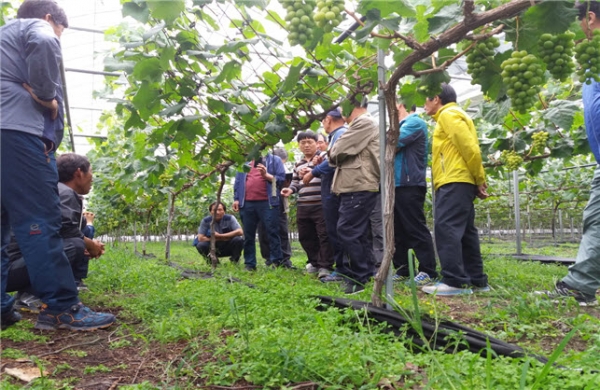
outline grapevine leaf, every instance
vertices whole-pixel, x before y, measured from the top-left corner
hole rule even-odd
[[[227,63],[226,63],[222,70],[219,74],[213,81],[216,85],[226,80],[230,80],[241,75],[241,65],[237,60],[233,60]]]
[[[556,0],[554,1],[546,1],[528,9],[524,14],[522,19],[522,23],[533,27],[541,33],[561,33],[567,30],[577,15],[577,11],[574,7],[572,1],[564,1]]]
[[[106,57],[104,60],[104,70],[108,72],[123,71],[130,74],[133,70],[136,63],[133,61],[121,61],[116,58],[112,57]]]
[[[175,20],[185,9],[185,0],[148,0],[147,3],[149,9],[152,16],[153,17],[160,20],[165,20],[169,24]]]
[[[159,113],[160,116],[167,117],[172,116],[172,115],[181,113],[182,110],[186,105],[185,101],[168,107],[163,110]]]
[[[385,28],[390,29],[388,30],[394,31],[398,30],[400,22],[402,18],[403,17],[393,14],[388,17],[380,21],[380,25]]]
[[[379,23],[381,17],[380,13],[378,9],[372,9],[367,12],[367,19],[365,22],[363,27],[357,30],[354,34],[354,39],[358,42],[365,42],[369,38],[372,31]]]
[[[417,22],[414,27],[414,35],[417,40],[421,42],[426,40],[429,36],[429,24],[428,19],[426,15],[427,7],[424,5],[418,5],[416,8],[417,14],[416,16]]]
[[[385,17],[390,14],[395,13],[403,17],[414,17],[416,13],[412,5],[410,5],[408,1],[404,0],[395,1],[383,0],[364,0],[360,2],[358,11],[363,14],[367,11],[373,9],[379,9],[381,17]]]
[[[298,59],[297,57],[294,61],[294,63],[299,62],[291,66],[288,74],[280,90],[282,92],[286,92],[290,91],[295,88],[298,81],[300,77],[300,72],[304,65],[304,61],[297,61]]]
[[[577,103],[571,101],[561,100],[556,100],[551,102],[549,108],[542,113],[543,117],[557,126],[561,128],[566,130],[570,130],[573,124],[575,114],[581,111],[581,109]]]
[[[133,75],[139,80],[146,80],[152,82],[157,82],[161,80],[163,74],[163,70],[161,69],[160,62],[159,58],[146,58],[136,64],[133,71]]]
[[[482,115],[484,120],[490,123],[502,123],[504,119],[509,113],[511,102],[508,98],[505,100],[500,102],[488,103],[483,103],[482,107],[483,111]],[[495,135],[489,134],[490,137],[495,137]]]
[[[166,25],[164,21],[160,22],[160,23],[149,30],[145,31],[142,36],[143,40],[146,41],[151,38],[153,37],[161,31],[165,26]]]
[[[147,7],[145,2],[138,4],[134,2],[128,2],[123,4],[122,14],[124,18],[125,17],[130,16],[139,22],[144,23],[148,23],[150,13]]]
[[[456,22],[462,19],[462,7],[458,4],[451,4],[444,7],[431,18],[429,20],[429,34],[438,34],[442,33],[447,30],[451,27],[456,24]]]
[[[568,158],[572,156],[574,149],[574,144],[573,140],[565,138],[561,138],[551,149],[551,156],[557,158]]]

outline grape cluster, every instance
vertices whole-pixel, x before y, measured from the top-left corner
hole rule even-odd
[[[343,11],[345,7],[345,0],[319,0],[316,5],[317,7],[317,11],[314,15],[313,19],[317,26],[324,29],[325,32],[330,32],[338,25],[342,22],[343,18],[341,11]]]
[[[566,33],[556,35],[544,34],[540,37],[540,56],[547,66],[547,68],[551,75],[556,79],[563,81],[567,80],[570,76],[575,68],[573,60],[573,50],[574,44],[573,39],[576,35],[568,30]]]
[[[472,77],[471,85],[481,84],[480,75],[484,72],[488,65],[490,60],[487,58],[495,56],[495,50],[500,44],[498,39],[494,37],[487,38],[487,40],[477,43],[474,49],[467,55],[466,60],[468,67],[468,72]]]
[[[509,171],[513,171],[519,168],[523,162],[523,158],[516,153],[515,151],[503,150],[500,157],[500,161],[504,164]]]
[[[507,94],[511,99],[512,105],[515,110],[523,114],[536,103],[536,96],[540,91],[543,80],[544,72],[537,57],[524,51],[514,51],[509,59],[506,60],[501,64],[503,81],[507,86]]]
[[[532,136],[533,141],[532,146],[532,150],[541,152],[545,149],[546,143],[548,139],[548,132],[542,131],[541,131],[534,133]]]
[[[600,30],[596,29],[593,34],[593,38],[590,40],[585,40],[579,43],[575,48],[575,56],[580,67],[577,72],[580,82],[590,84],[592,79],[600,83],[599,69],[600,71]]]
[[[285,19],[288,23],[287,27],[289,32],[288,39],[290,45],[294,46],[298,44],[303,45],[310,41],[313,36],[313,32],[315,25],[313,18],[313,12],[316,4],[316,0],[279,0],[282,6],[286,8],[287,13]]]

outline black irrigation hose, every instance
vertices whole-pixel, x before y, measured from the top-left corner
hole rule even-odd
[[[168,262],[167,265],[180,271],[181,271],[181,277],[188,279],[209,279],[215,277],[215,274],[211,272],[206,272],[189,269],[172,262]],[[225,279],[230,283],[240,283],[250,288],[257,288],[257,286],[253,284],[245,282],[243,280],[230,276],[226,276]]]
[[[449,353],[459,350],[468,350],[473,353],[486,357],[488,344],[493,351],[499,356],[504,356],[513,358],[532,357],[544,364],[549,361],[546,357],[530,354],[526,352],[520,347],[503,341],[462,325],[449,321],[441,321],[437,324],[423,320],[421,326],[425,337],[430,341],[432,349],[437,349]],[[424,342],[413,328],[410,321],[397,312],[374,306],[368,302],[325,296],[316,296],[325,305],[340,308],[351,308],[355,310],[360,310],[364,309],[369,317],[379,322],[390,324],[393,334],[413,336],[411,342],[420,347],[424,347]],[[467,343],[456,343],[457,337],[461,338]]]

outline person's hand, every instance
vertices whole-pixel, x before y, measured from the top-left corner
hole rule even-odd
[[[29,93],[36,102],[41,105],[51,110],[51,117],[53,120],[57,118],[58,114],[58,103],[56,99],[54,99],[51,101],[44,101],[38,98],[35,94],[32,89],[28,84],[24,83],[22,85]]]
[[[93,224],[95,216],[95,214],[91,212],[87,212],[87,211],[83,213],[85,217],[88,224]]]
[[[312,163],[315,167],[316,166],[322,163],[324,159],[324,156],[322,155],[315,155],[312,160]]]
[[[263,178],[268,181],[271,181],[273,178],[273,176],[268,173],[267,170],[266,166],[262,164],[258,164],[256,168],[258,169],[262,177]]]
[[[477,194],[476,196],[480,199],[485,199],[489,197],[489,195],[487,192],[488,185],[484,182],[483,184],[479,185],[477,190]]]
[[[96,240],[91,240],[91,243],[87,249],[88,253],[91,258],[99,258],[104,252],[104,244]]]
[[[309,171],[309,172],[305,174],[302,180],[304,184],[304,185],[308,185],[310,182],[314,177],[311,171]]]
[[[237,201],[234,201],[232,205],[232,209],[236,212],[239,212],[239,201],[235,200]]]
[[[293,194],[293,191],[289,188],[283,188],[281,191],[281,195],[285,197],[288,197]]]

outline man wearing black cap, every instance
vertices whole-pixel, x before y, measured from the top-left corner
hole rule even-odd
[[[321,177],[321,198],[328,238],[334,252],[335,271],[328,276],[320,279],[323,282],[331,282],[342,281],[343,277],[339,274],[345,274],[344,255],[344,251],[338,239],[337,228],[339,216],[339,197],[331,191],[332,184],[335,171],[335,167],[330,166],[327,160],[317,157],[315,167],[310,172],[305,174],[303,178],[304,185],[308,185],[313,177]],[[325,131],[328,135],[329,148],[331,149],[339,138],[347,131],[344,118],[342,117],[341,110],[337,109],[328,112],[322,122]]]
[[[353,294],[364,290],[364,285],[373,274],[375,261],[372,246],[372,242],[369,238],[370,216],[375,206],[379,192],[380,173],[379,166],[379,140],[378,127],[364,106],[357,103],[346,120],[349,124],[349,128],[329,151],[329,164],[335,166],[336,170],[332,185],[332,192],[339,195],[340,200],[339,215],[337,230],[339,241],[349,257],[349,266],[344,268],[343,273],[345,277],[343,288],[346,294]]]

